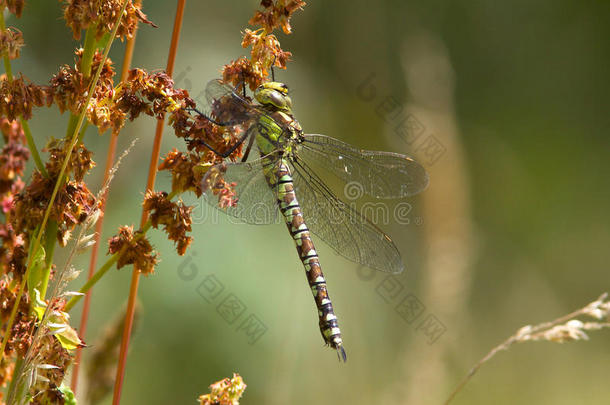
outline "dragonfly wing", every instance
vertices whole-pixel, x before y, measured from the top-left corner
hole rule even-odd
[[[266,157],[247,162],[233,163],[223,163],[210,168],[203,179],[204,199],[211,205],[242,222],[250,224],[270,224],[279,222],[279,212],[277,204],[277,197],[268,184],[263,171],[277,164],[277,157],[270,155]]]
[[[205,94],[207,103],[204,107],[202,112],[211,119],[226,126],[232,126],[241,124],[253,118],[257,113],[256,108],[246,99],[239,93],[239,88],[235,88],[217,79],[213,79],[206,85]]]
[[[320,167],[333,174],[346,183],[357,182],[363,192],[377,198],[399,198],[414,195],[425,189],[429,180],[428,174],[422,166],[410,157],[396,153],[362,150],[333,138],[323,135],[307,134],[299,145],[297,154],[300,159]]]
[[[396,273],[403,271],[404,267],[399,252],[391,239],[382,231],[354,208],[345,203],[336,197],[321,180],[307,163],[298,159],[291,159],[293,180],[297,197],[305,220],[309,229],[328,244],[339,254],[350,260],[381,271]]]

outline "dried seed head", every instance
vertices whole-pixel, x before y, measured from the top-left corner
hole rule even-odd
[[[51,210],[50,218],[56,221],[58,225],[58,241],[64,246],[70,236],[72,230],[85,221],[91,212],[99,208],[99,202],[86,186],[84,182],[70,181],[61,187]],[[34,230],[42,221],[48,202],[48,196],[52,193],[55,183],[55,179],[42,176],[39,172],[34,172],[30,183],[23,192],[16,197],[15,202],[14,214],[11,218],[12,225],[17,233],[24,233]]]
[[[95,24],[97,25],[96,35],[96,39],[99,40],[106,34],[111,32],[123,4],[122,0],[64,0],[64,17],[67,26],[71,28],[75,39],[80,39],[82,30],[86,29]],[[155,27],[157,26],[147,19],[145,14],[140,9],[140,5],[134,3],[130,0],[121,19],[119,27],[116,34],[117,38],[124,39],[128,39],[132,38],[137,26],[138,22],[145,23]]]
[[[4,56],[5,55],[9,57],[9,59],[15,59],[19,57],[21,48],[24,46],[24,42],[22,32],[12,27],[8,27],[7,29],[0,33],[0,55]]]
[[[240,375],[234,372],[232,379],[226,378],[210,385],[211,394],[201,395],[199,398],[200,405],[237,405],[247,386]]]
[[[109,253],[113,254],[118,252],[122,252],[117,263],[118,270],[126,265],[134,264],[137,269],[145,274],[149,274],[153,272],[154,268],[158,261],[158,255],[154,250],[150,242],[138,232],[134,232],[132,226],[121,226],[119,230],[118,234],[109,240]]]
[[[181,201],[175,203],[169,200],[167,193],[161,192],[156,193],[148,191],[143,204],[144,210],[148,212],[153,227],[157,228],[163,224],[163,230],[168,234],[168,239],[174,241],[179,255],[184,255],[188,246],[189,246],[193,239],[185,234],[191,231],[191,225],[192,221],[191,216],[192,207],[184,205]]]
[[[0,76],[0,115],[7,118],[12,121],[21,116],[26,120],[32,118],[32,111],[33,107],[49,106],[52,100],[49,88],[44,86],[38,86],[28,82],[22,76],[15,78],[11,81],[7,80],[6,75]]]
[[[185,154],[174,149],[167,154],[159,167],[159,170],[169,170],[172,175],[172,191],[180,193],[188,191],[194,192],[198,198],[203,194],[203,179],[206,172],[212,164],[201,163],[207,159],[202,159],[200,155],[193,153]]]
[[[18,17],[21,17],[25,1],[26,0],[0,0],[0,6],[4,11],[4,8],[8,8],[9,11],[14,14]]]
[[[264,0],[261,1],[262,11],[257,11],[254,16],[248,23],[254,26],[261,25],[268,33],[273,31],[280,26],[286,35],[291,33],[290,19],[295,11],[303,8],[307,4],[301,0],[275,0]]]

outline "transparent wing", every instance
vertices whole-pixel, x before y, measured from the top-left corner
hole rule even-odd
[[[353,207],[338,199],[321,180],[307,163],[298,159],[292,159],[291,163],[293,180],[296,194],[306,223],[309,229],[328,244],[339,254],[350,260],[381,271],[396,273],[403,271],[404,267],[399,253],[392,240],[388,236]]]
[[[202,106],[201,112],[218,123],[228,126],[238,125],[247,121],[259,114],[257,108],[247,99],[243,97],[239,91],[242,87],[235,88],[217,79],[213,79],[207,84],[205,89],[206,105]]]
[[[253,224],[265,224],[278,223],[280,216],[277,203],[277,197],[268,184],[264,174],[264,170],[274,170],[277,164],[277,155],[267,155],[269,156],[248,162],[232,163],[223,163],[210,168],[203,180],[204,198],[209,204],[244,223]]]
[[[405,155],[395,153],[363,150],[325,135],[309,134],[304,136],[304,140],[298,147],[297,152],[299,159],[320,167],[326,170],[345,182],[356,182],[364,193],[377,198],[399,198],[414,195],[426,188],[429,180],[428,174],[421,165],[411,158]]]

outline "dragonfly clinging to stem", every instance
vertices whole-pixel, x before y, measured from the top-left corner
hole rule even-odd
[[[350,260],[380,271],[399,274],[404,268],[398,251],[391,238],[358,211],[338,198],[320,177],[315,169],[321,169],[325,175],[333,175],[344,182],[357,182],[364,193],[382,199],[407,197],[421,192],[428,185],[428,176],[424,168],[410,157],[396,153],[362,150],[328,136],[316,134],[305,134],[292,113],[292,102],[286,85],[275,81],[265,82],[254,91],[255,103],[245,96],[245,83],[242,92],[218,80],[211,80],[206,87],[207,109],[203,112],[196,111],[216,125],[237,128],[241,131],[238,141],[224,151],[215,150],[204,141],[198,140],[222,157],[227,157],[245,141],[249,140],[242,162],[225,162],[209,169],[204,179],[204,189],[207,201],[244,222],[254,224],[273,223],[281,213],[295,244],[317,307],[320,330],[325,343],[337,351],[340,360],[346,360],[341,333],[327,289],[327,285],[311,235],[312,233],[326,242],[338,253]],[[258,149],[260,157],[245,161],[252,147]]]

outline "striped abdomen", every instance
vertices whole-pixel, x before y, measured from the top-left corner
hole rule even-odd
[[[285,158],[281,158],[269,170],[275,173],[266,173],[267,180],[272,188],[277,187],[277,193],[278,203],[288,228],[295,242],[296,247],[306,272],[307,279],[317,307],[319,318],[319,327],[325,342],[337,351],[340,360],[346,361],[346,355],[342,345],[341,334],[331,301],[328,295],[326,283],[312,239],[303,217],[295,192],[290,169]]]

